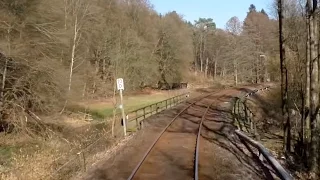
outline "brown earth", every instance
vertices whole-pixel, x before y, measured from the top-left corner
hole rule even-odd
[[[268,173],[264,173],[264,167],[256,158],[251,156],[234,134],[233,119],[231,115],[232,104],[230,103],[234,97],[261,87],[247,86],[247,87],[222,90],[216,91],[213,95],[201,100],[194,99],[158,114],[147,119],[144,124],[144,128],[133,136],[132,140],[125,145],[110,158],[105,160],[101,160],[97,165],[90,168],[87,174],[83,175],[82,179],[127,179],[147,150],[160,133],[172,119],[177,114],[183,109],[189,106],[191,101],[199,101],[181,115],[177,119],[155,146],[139,170],[135,179],[193,179],[194,153],[196,140],[196,136],[201,118],[205,111],[207,106],[212,105],[205,117],[201,141],[200,139],[199,170],[199,179],[252,179],[256,180],[261,179],[267,179]],[[209,93],[213,90],[207,89],[203,89],[201,93]]]

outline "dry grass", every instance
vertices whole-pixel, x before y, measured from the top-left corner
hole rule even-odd
[[[122,135],[122,127],[118,121],[116,123],[116,134],[117,138],[112,138],[110,131],[110,121],[93,121],[89,122],[84,120],[84,116],[76,111],[66,116],[59,116],[41,117],[43,124],[47,127],[47,131],[43,134],[35,133],[31,136],[28,132],[33,131],[32,124],[26,125],[31,130],[17,133],[7,134],[0,134],[0,179],[6,180],[19,179],[31,180],[32,179],[69,179],[81,173],[99,159],[108,157],[114,151],[116,151],[118,145],[121,145]],[[186,92],[186,90],[178,91],[156,91],[146,94],[132,94],[125,97],[125,101],[127,105],[126,110],[131,110],[166,99],[173,96]],[[104,111],[113,104],[106,100],[105,102],[98,101],[89,103],[93,110]]]
[[[108,126],[96,124],[94,125],[77,127],[64,125],[62,125],[66,130],[55,131],[50,130],[49,136],[44,137],[40,135],[32,137],[25,133],[13,133],[8,135],[0,134],[0,157],[7,157],[0,165],[0,179],[8,180],[15,179],[67,179],[84,170],[90,160],[93,159],[96,154],[103,152],[117,140],[110,137],[110,133],[104,129],[109,129]],[[52,127],[55,125],[47,125],[47,127]]]
[[[283,150],[283,131],[282,127],[281,102],[281,96],[279,88],[275,88],[270,91],[259,93],[257,97],[250,98],[250,102],[248,103],[251,109],[255,114],[254,121],[258,123],[258,133],[260,134],[262,143],[278,160],[283,166],[293,174],[295,179],[310,179],[308,174],[303,166],[303,162],[301,162],[301,157],[291,154],[285,159],[282,158],[285,157]],[[295,119],[300,119],[292,115],[291,120],[292,125],[296,124],[295,123]],[[296,134],[294,126],[292,129],[292,135]],[[291,144],[296,145],[296,139],[293,139]]]
[[[16,152],[12,154],[12,159],[11,163],[12,169],[6,172],[2,172],[1,179],[47,179],[53,171],[52,161],[53,163],[60,156],[62,156],[62,154],[58,152],[58,149],[61,149],[59,142],[53,144],[53,143],[50,139],[48,143],[52,142],[51,146],[46,143],[41,146],[36,146],[32,147],[33,152],[27,148],[21,148]]]
[[[118,138],[111,138],[110,129],[110,121],[103,122],[99,121],[95,121],[89,122],[84,120],[84,116],[76,111],[66,116],[60,116],[42,117],[43,124],[47,127],[47,131],[43,134],[35,133],[31,136],[27,133],[33,130],[31,123],[27,127],[32,130],[17,133],[7,134],[0,134],[0,179],[8,180],[15,179],[69,179],[85,170],[89,166],[90,166],[100,158],[104,158],[108,156],[110,147],[114,146],[114,150],[122,138],[122,128],[119,122],[116,122],[116,135]],[[181,91],[159,92],[160,91],[147,94],[143,94],[129,95],[125,97],[125,102],[127,103],[126,110],[131,110],[166,99],[181,93]],[[108,108],[112,108],[110,101],[103,102],[92,102],[90,105],[93,110],[105,112]]]

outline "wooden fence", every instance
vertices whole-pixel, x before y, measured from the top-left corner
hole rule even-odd
[[[128,118],[127,122],[129,129],[135,128],[135,129],[139,130],[142,128],[142,124],[143,120],[152,115],[160,112],[164,110],[172,107],[180,103],[185,101],[189,96],[189,93],[186,93],[179,95],[162,101],[143,107],[130,112],[126,114],[127,119]]]
[[[232,114],[233,114],[235,121],[235,125],[239,127],[235,132],[245,145],[251,153],[255,154],[253,148],[259,151],[256,155],[262,162],[266,161],[270,166],[271,171],[269,172],[273,173],[282,180],[292,180],[293,178],[281,165],[263,145],[258,142],[260,139],[257,130],[257,126],[255,120],[254,122],[255,115],[252,111],[248,106],[247,100],[246,98],[259,92],[269,89],[271,87],[266,87],[246,94],[244,97],[238,97],[234,99],[233,106],[233,110]],[[254,135],[254,138],[258,140],[258,141],[253,140],[248,136],[244,132]]]
[[[254,122],[255,115],[251,109],[249,107],[247,103],[247,98],[255,94],[269,89],[271,87],[267,87],[259,89],[258,89],[246,94],[242,97],[236,97],[233,103],[233,115],[235,120],[235,124],[241,131],[248,132],[248,133],[253,134],[256,139],[259,139],[259,135],[257,132],[257,126],[255,120]]]
[[[233,106],[233,115],[235,120],[235,124],[241,131],[245,131],[249,133],[254,135],[256,138],[257,134],[256,124],[254,120],[255,114],[251,111],[246,102],[247,101],[240,98],[235,98],[235,100]]]

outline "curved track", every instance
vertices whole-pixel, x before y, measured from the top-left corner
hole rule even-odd
[[[206,110],[203,116],[202,117],[199,127],[198,133],[197,135],[197,139],[195,155],[194,174],[194,179],[197,180],[198,180],[199,172],[199,153],[200,141],[201,133],[203,122],[207,113],[210,108],[211,105],[209,105]]]
[[[143,167],[146,166],[150,166],[150,163],[146,163],[147,160],[153,156],[158,156],[152,151],[156,151],[155,148],[157,146],[161,146],[159,142],[163,136],[167,133],[172,133],[172,131],[168,131],[169,128],[173,126],[173,125],[177,120],[182,115],[189,109],[197,103],[206,98],[214,94],[214,92],[207,95],[203,96],[189,105],[178,113],[163,130],[151,145],[142,158],[135,168],[132,172],[128,179],[128,180],[137,179],[143,179],[143,174],[153,173],[145,170],[142,172],[140,172]],[[190,172],[191,168],[187,168],[189,169],[187,174],[189,174],[189,178],[193,173],[193,178],[197,180],[198,178],[198,172],[199,168],[198,164],[199,160],[199,151],[201,132],[201,128],[204,120],[207,113],[210,108],[211,104],[206,106],[206,110],[204,111],[200,121],[194,122],[192,122],[198,124],[198,127],[193,129],[192,132],[198,131],[197,132],[193,134],[196,136],[195,141],[195,145],[193,154],[189,154],[194,160],[193,168],[193,172]],[[166,142],[166,139],[162,141]],[[164,159],[166,158],[162,158],[160,159]]]

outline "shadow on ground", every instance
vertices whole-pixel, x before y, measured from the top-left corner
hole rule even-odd
[[[267,166],[259,160],[259,158],[256,154],[254,149],[249,146],[244,142],[240,140],[234,132],[236,128],[234,125],[234,120],[233,120],[231,111],[220,109],[210,109],[215,116],[211,116],[210,118],[206,118],[206,120],[203,125],[202,137],[206,140],[224,149],[233,154],[242,165],[249,169],[262,179],[274,179],[272,175],[272,170]]]

